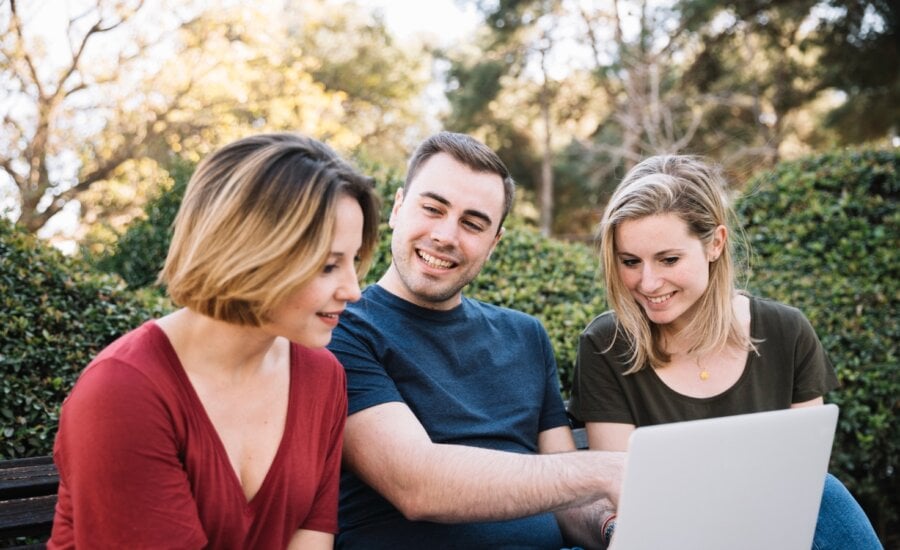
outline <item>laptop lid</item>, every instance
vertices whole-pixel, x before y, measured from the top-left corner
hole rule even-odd
[[[612,550],[688,549],[693,550],[751,549],[809,550],[811,546],[838,416],[838,406],[826,405],[683,422],[638,428],[631,434]]]

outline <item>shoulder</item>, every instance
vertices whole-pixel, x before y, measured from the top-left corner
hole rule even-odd
[[[135,384],[144,383],[148,385],[155,381],[171,378],[171,364],[178,359],[163,332],[151,321],[144,324],[113,341],[92,360],[82,372],[78,381],[78,386]]]
[[[538,318],[522,311],[492,304],[475,299],[463,297],[462,305],[465,314],[468,319],[477,318],[481,318],[489,322],[519,327],[530,327],[534,329],[544,330],[542,323]]]
[[[308,348],[292,342],[291,347],[292,369],[300,369],[305,380],[313,379],[321,383],[344,384],[345,376],[344,368],[334,354],[328,348]]]
[[[612,343],[616,336],[618,327],[618,322],[614,311],[607,311],[595,317],[586,327],[581,334],[581,340],[589,340],[605,347],[607,347]]]
[[[341,319],[342,325],[345,320],[356,320],[365,319],[374,315],[383,315],[385,310],[390,311],[391,308],[386,307],[382,294],[378,286],[374,284],[365,288],[362,292],[359,300],[355,302],[347,304],[346,310],[341,314]]]
[[[757,318],[757,321],[764,323],[763,328],[770,333],[772,328],[776,328],[780,330],[804,330],[811,325],[801,310],[795,307],[773,300],[765,298],[750,296],[751,310],[751,315]]]
[[[63,415],[75,415],[80,423],[98,422],[104,418],[116,418],[146,425],[180,407],[183,399],[185,384],[178,370],[179,364],[161,330],[151,323],[147,323],[116,340],[100,353],[82,372],[72,390],[63,402]]]

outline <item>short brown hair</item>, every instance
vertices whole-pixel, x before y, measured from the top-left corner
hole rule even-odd
[[[242,325],[259,326],[288,294],[312,279],[328,260],[336,222],[336,204],[341,195],[357,199],[364,217],[359,269],[360,277],[368,269],[376,246],[379,209],[371,179],[359,174],[326,145],[309,137],[286,133],[253,135],[234,142],[217,151],[201,162],[189,183],[174,224],[174,232],[165,265],[159,277],[175,303],[216,319]]]
[[[404,185],[404,197],[408,194],[410,185],[424,163],[431,157],[440,153],[445,153],[474,171],[490,173],[500,176],[503,182],[504,190],[504,206],[498,229],[502,226],[505,219],[511,210],[515,195],[515,183],[508,169],[499,157],[492,149],[469,135],[444,131],[433,135],[420,144],[409,161],[406,179]]]

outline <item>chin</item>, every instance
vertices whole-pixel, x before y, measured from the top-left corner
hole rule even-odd
[[[327,336],[314,336],[306,335],[293,339],[292,341],[306,348],[324,348],[330,343],[332,336],[330,331]]]

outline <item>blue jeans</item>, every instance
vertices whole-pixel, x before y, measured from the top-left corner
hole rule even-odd
[[[812,550],[883,550],[872,525],[860,506],[843,484],[831,474],[827,474],[812,546]]]

